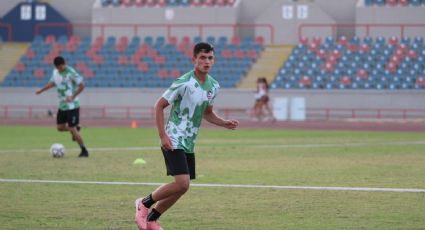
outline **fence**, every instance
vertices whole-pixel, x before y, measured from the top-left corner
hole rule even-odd
[[[307,119],[312,120],[331,120],[354,119],[360,119],[382,120],[386,119],[405,120],[421,119],[425,119],[425,109],[387,109],[383,108],[371,109],[359,108],[355,109],[336,108],[309,108],[306,112]]]
[[[375,109],[353,108],[306,108],[306,120],[327,120],[325,121],[352,119],[359,119],[384,120],[388,119],[401,120],[410,120],[425,119],[425,109],[391,109],[379,108]],[[81,108],[81,116],[85,118],[104,119],[154,119],[154,107],[116,106],[85,106]],[[0,119],[9,119],[22,118],[26,119],[43,118],[56,115],[57,106],[44,106],[30,105],[26,106],[6,105],[0,105]],[[252,117],[250,108],[216,108],[217,113],[224,118],[236,117],[242,120],[248,120]]]

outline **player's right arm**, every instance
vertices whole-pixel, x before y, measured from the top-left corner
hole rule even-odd
[[[155,118],[159,136],[161,140],[161,146],[166,149],[171,150],[173,150],[173,147],[169,138],[165,131],[165,127],[164,122],[165,121],[164,116],[164,110],[169,104],[169,103],[165,98],[161,97],[159,98],[155,105]]]
[[[55,86],[54,82],[49,81],[44,87],[36,91],[36,95],[40,94],[45,91]]]

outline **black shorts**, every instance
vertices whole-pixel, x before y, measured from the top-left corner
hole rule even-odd
[[[163,148],[161,148],[161,149],[163,153],[167,171],[167,175],[171,175],[171,176],[188,174],[189,175],[191,180],[196,178],[195,165],[195,158],[194,153],[187,153],[183,150],[179,149],[172,150],[167,150]]]
[[[68,125],[68,127],[76,127],[79,123],[79,108],[75,108],[77,109],[67,110],[58,110],[57,115],[57,120],[56,118],[57,124],[63,124],[67,123]]]

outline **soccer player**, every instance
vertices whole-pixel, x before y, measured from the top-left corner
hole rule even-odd
[[[172,175],[175,181],[161,186],[144,198],[140,198],[135,201],[136,211],[135,219],[139,229],[160,230],[162,228],[157,221],[159,217],[173,205],[174,205],[179,198],[189,190],[190,180],[195,179],[196,174],[195,169],[195,159],[194,148],[197,135],[203,118],[213,124],[229,129],[236,129],[238,125],[238,121],[234,120],[226,120],[218,116],[213,110],[213,105],[218,93],[219,87],[219,83],[208,74],[215,62],[214,49],[212,45],[200,42],[194,46],[192,61],[194,65],[194,70],[190,71],[174,81],[172,85],[168,88],[158,100],[155,105],[155,112],[156,124],[161,142],[161,148],[164,158],[167,171],[167,175]],[[169,117],[166,125],[164,125],[164,109],[171,104],[172,106]],[[152,206],[156,203],[155,207]]]
[[[55,70],[54,68],[50,81],[42,88],[36,91],[37,95],[47,90],[56,86],[59,100],[59,106],[57,114],[57,127],[58,131],[70,131],[73,140],[77,141],[81,149],[80,157],[88,157],[89,153],[79,132],[80,128],[79,123],[79,111],[80,103],[77,97],[84,89],[83,77],[77,73],[74,69],[66,65],[64,57],[59,56],[54,59]]]

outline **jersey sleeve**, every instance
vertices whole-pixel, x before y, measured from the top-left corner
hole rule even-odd
[[[209,102],[209,106],[213,106],[216,98],[218,95],[220,87],[218,84],[216,84],[214,90],[213,89],[213,94],[211,100]]]
[[[173,104],[173,102],[175,102],[180,95],[182,98],[185,88],[185,82],[183,82],[178,79],[173,82],[173,84],[163,93],[162,97],[167,100],[169,104]]]
[[[55,71],[52,71],[52,72],[49,82],[51,82],[55,84],[56,84],[55,81],[55,76],[54,78],[55,74]]]
[[[72,73],[71,77],[72,81],[73,81],[78,85],[83,82],[83,78],[75,69],[71,68],[71,73]]]

